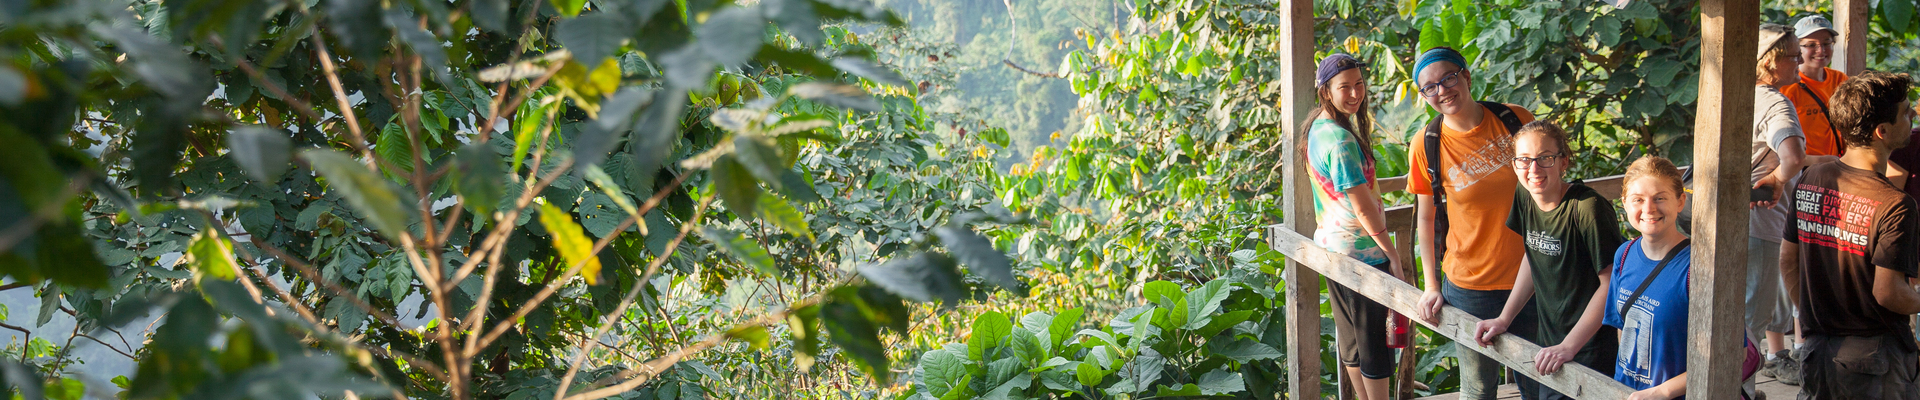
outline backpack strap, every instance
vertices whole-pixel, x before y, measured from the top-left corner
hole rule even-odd
[[[1827,125],[1829,125],[1830,134],[1837,137],[1840,133],[1831,121],[1831,117],[1828,106],[1810,86],[1806,85],[1804,81],[1799,81],[1795,83],[1812,98],[1820,109],[1823,116],[1827,117]]]
[[[1626,310],[1630,309],[1638,299],[1650,285],[1660,274],[1679,252],[1690,246],[1690,239],[1687,239],[1667,251],[1660,261],[1656,265],[1654,270],[1643,280],[1641,284],[1626,300],[1619,309],[1624,314]]]
[[[1502,103],[1487,101],[1479,101],[1478,103],[1492,112],[1503,124],[1510,135],[1517,133],[1524,124],[1519,118],[1512,108]]]
[[[1430,179],[1430,187],[1436,208],[1440,207],[1445,204],[1445,196],[1440,164],[1441,130],[1444,116],[1433,118],[1427,126],[1424,137],[1424,151],[1426,158],[1426,171]]]

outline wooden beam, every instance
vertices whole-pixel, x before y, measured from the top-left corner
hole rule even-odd
[[[1727,229],[1747,226],[1750,161],[1759,18],[1758,0],[1704,0],[1700,2],[1702,31],[1699,93],[1694,131],[1693,234],[1688,334],[1688,399],[1737,399],[1741,389],[1740,373],[1745,354],[1741,349],[1744,336],[1744,302],[1747,261],[1747,229]]]
[[[1290,260],[1283,275],[1287,331],[1286,362],[1289,399],[1321,399],[1320,326],[1320,276],[1298,261]],[[1307,134],[1300,126],[1315,103],[1315,93],[1312,82],[1315,66],[1313,0],[1286,0],[1278,5],[1285,33],[1281,56],[1281,88],[1278,100],[1286,139],[1285,149],[1303,148]],[[1298,151],[1283,151],[1284,181],[1283,211],[1286,228],[1276,230],[1296,232],[1312,232],[1315,228],[1312,185],[1308,172],[1307,159]]]
[[[1631,389],[1608,376],[1576,363],[1570,363],[1553,375],[1540,376],[1534,369],[1534,357],[1541,349],[1538,345],[1510,333],[1500,335],[1491,347],[1481,348],[1472,345],[1472,331],[1480,319],[1452,306],[1445,306],[1438,325],[1414,319],[1419,323],[1472,349],[1478,351],[1567,395],[1585,399],[1622,399],[1633,393]],[[1271,248],[1286,255],[1290,262],[1304,264],[1336,283],[1346,286],[1403,314],[1412,315],[1423,292],[1412,285],[1345,255],[1331,252],[1314,244],[1312,240],[1285,227],[1272,227],[1268,236]],[[1734,364],[1735,372],[1740,364]]]
[[[1836,65],[1831,67],[1850,75],[1857,75],[1865,70],[1867,36],[1873,10],[1869,5],[1868,0],[1834,0],[1833,14],[1831,18],[1840,34],[1835,40],[1833,59]]]

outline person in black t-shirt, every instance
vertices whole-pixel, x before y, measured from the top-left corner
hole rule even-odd
[[[1547,347],[1562,343],[1580,319],[1613,263],[1614,253],[1624,241],[1619,229],[1619,220],[1610,201],[1582,183],[1565,181],[1564,174],[1570,164],[1566,133],[1552,122],[1536,121],[1524,125],[1514,137],[1513,167],[1522,185],[1514,192],[1514,204],[1505,223],[1524,240],[1528,269],[1519,273],[1501,316],[1478,323],[1475,336],[1483,346],[1491,344],[1491,338],[1499,335],[1531,300],[1538,307],[1534,335],[1526,338]],[[1552,347],[1543,350],[1540,357],[1552,357],[1554,366],[1572,360],[1609,376],[1613,373],[1617,348],[1614,329],[1604,329],[1584,346]],[[1520,388],[1541,399],[1571,399],[1567,396],[1541,384]]]
[[[1912,250],[1920,233],[1920,216],[1914,215],[1916,202],[1883,175],[1889,153],[1909,143],[1912,111],[1906,97],[1913,81],[1905,74],[1867,72],[1840,85],[1832,99],[1832,120],[1848,150],[1841,160],[1806,168],[1782,200],[1792,216],[1782,235],[1781,270],[1786,285],[1801,313],[1807,351],[1796,355],[1803,366],[1803,398],[1887,398],[1920,399],[1920,385],[1916,385],[1915,374],[1920,372],[1920,355],[1908,317],[1920,311],[1920,293],[1908,285],[1908,279],[1920,275],[1920,257]]]

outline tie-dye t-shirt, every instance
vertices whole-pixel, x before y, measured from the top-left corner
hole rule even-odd
[[[1360,222],[1353,203],[1346,191],[1359,185],[1375,185],[1374,163],[1366,156],[1366,150],[1349,131],[1330,119],[1321,118],[1314,121],[1308,134],[1307,157],[1312,167],[1310,173],[1315,184],[1314,205],[1318,221],[1314,236],[1316,244],[1331,251],[1349,255],[1365,263],[1378,264],[1387,262],[1387,255],[1372,238],[1368,237]]]

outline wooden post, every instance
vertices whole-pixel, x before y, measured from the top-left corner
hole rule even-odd
[[[1840,34],[1835,40],[1833,57],[1836,64],[1831,67],[1850,75],[1856,75],[1864,72],[1866,53],[1866,39],[1873,10],[1869,5],[1868,0],[1834,0],[1832,20]]]
[[[1308,134],[1300,128],[1315,100],[1312,77],[1315,64],[1313,0],[1287,0],[1280,6],[1281,22],[1289,33],[1283,36],[1281,95],[1279,99],[1285,137],[1283,164],[1285,169],[1283,205],[1286,229],[1310,235],[1315,228],[1312,187],[1308,172],[1307,159],[1298,151]],[[1287,340],[1287,377],[1291,400],[1321,399],[1320,386],[1320,299],[1319,295],[1320,275],[1298,261],[1290,259],[1284,273]]]
[[[1688,337],[1688,399],[1736,399],[1741,389],[1740,372],[1745,353],[1741,351],[1744,328],[1744,302],[1747,238],[1749,179],[1759,13],[1758,0],[1702,0],[1700,4],[1702,14],[1701,67],[1694,138],[1695,191],[1693,196],[1692,257]]]

